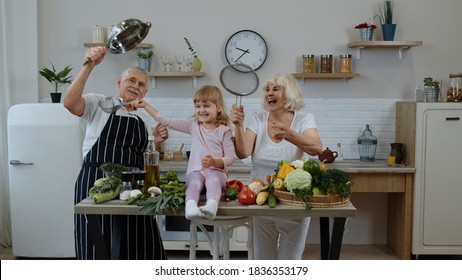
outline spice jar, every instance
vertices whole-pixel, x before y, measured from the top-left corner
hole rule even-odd
[[[340,61],[339,59],[340,69],[340,73],[351,73],[352,71],[352,58],[351,54],[343,54],[345,55],[340,55]]]
[[[333,60],[333,56],[331,55],[321,55],[321,73],[332,73]]]
[[[452,73],[450,74],[449,75],[449,84],[447,92],[447,102],[462,102],[462,73]]]
[[[307,55],[303,55],[303,73],[314,73],[315,71],[315,57],[314,55],[310,55],[306,54]]]

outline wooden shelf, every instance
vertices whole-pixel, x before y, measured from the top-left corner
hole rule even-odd
[[[350,79],[355,77],[359,77],[361,75],[358,73],[295,73],[291,74],[296,78],[298,78],[302,79],[302,84],[304,84],[304,80],[307,79],[342,79],[345,81],[348,79]]]
[[[103,46],[103,47],[107,45],[104,43],[84,43],[84,47],[88,48],[93,47]],[[141,43],[137,45],[136,48],[153,48],[153,45],[149,43]]]
[[[205,76],[205,72],[193,71],[189,72],[149,72],[147,73],[151,80],[150,82],[152,88],[155,88],[156,80],[156,79],[160,77],[167,78],[191,78],[192,80],[192,87],[195,88],[197,87],[197,78],[199,77],[203,77]]]
[[[357,59],[361,59],[360,58],[361,49],[368,48],[389,48],[398,49],[398,55],[399,59],[402,59],[402,50],[417,46],[421,46],[423,44],[422,41],[356,41],[348,43],[348,48],[356,48],[357,50]]]

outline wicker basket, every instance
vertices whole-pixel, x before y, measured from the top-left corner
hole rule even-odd
[[[349,197],[342,197],[339,195],[316,195],[310,196],[306,204],[293,193],[286,191],[274,190],[274,193],[278,198],[281,203],[284,204],[314,208],[333,208],[345,206],[350,202]]]

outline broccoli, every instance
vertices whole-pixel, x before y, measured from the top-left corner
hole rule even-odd
[[[107,177],[96,180],[93,186],[89,191],[89,195],[93,198],[94,203],[100,203],[114,199],[120,194],[121,190],[121,179],[114,177]]]

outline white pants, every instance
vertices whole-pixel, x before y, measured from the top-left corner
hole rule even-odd
[[[310,217],[254,217],[253,221],[254,235],[254,255],[256,260],[273,260],[277,259],[282,260],[301,260],[305,247],[305,243],[310,223]]]

